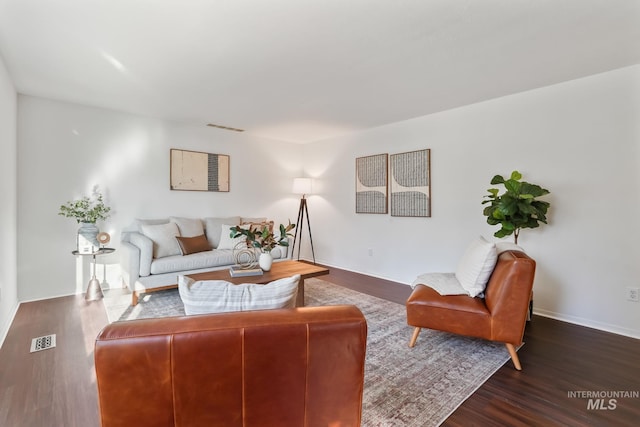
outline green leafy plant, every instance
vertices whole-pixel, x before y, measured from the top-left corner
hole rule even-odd
[[[497,188],[488,189],[489,195],[484,196],[486,200],[481,204],[490,204],[484,208],[483,213],[487,218],[487,223],[491,225],[500,225],[501,227],[493,236],[500,238],[513,234],[516,245],[521,228],[538,228],[540,223],[547,223],[546,213],[551,203],[536,199],[551,192],[537,185],[522,181],[522,175],[517,171],[513,171],[509,179],[505,180],[501,175],[494,176],[490,183],[494,185],[503,184],[506,192],[500,194]]]
[[[244,235],[249,246],[259,249],[264,252],[269,252],[277,246],[289,247],[288,237],[293,237],[293,235],[289,232],[295,228],[295,224],[291,224],[290,220],[286,227],[282,224],[280,224],[279,229],[280,232],[278,237],[276,237],[268,225],[265,225],[261,228],[252,226],[247,229],[240,226],[235,226],[230,228],[230,237],[235,238]]]
[[[74,218],[79,223],[95,223],[99,220],[106,220],[109,216],[111,208],[105,205],[104,203],[102,194],[98,191],[94,190],[92,198],[85,196],[80,199],[70,201],[60,206],[59,215],[70,218]]]

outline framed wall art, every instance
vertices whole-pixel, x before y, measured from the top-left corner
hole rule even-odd
[[[391,216],[420,217],[431,217],[431,209],[430,202],[431,198],[430,171],[430,149],[415,151],[390,155],[390,192]]]
[[[230,158],[228,155],[217,154],[175,149],[170,149],[170,190],[197,191],[229,192]]]
[[[371,156],[356,158],[356,213],[363,213],[386,214],[388,210],[388,154],[381,154]]]

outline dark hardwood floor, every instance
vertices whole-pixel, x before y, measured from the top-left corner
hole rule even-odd
[[[21,304],[0,352],[0,426],[7,427],[31,426],[36,427],[88,427],[100,425],[97,402],[97,393],[93,360],[93,349],[95,337],[108,322],[103,301],[85,302],[83,296],[70,296]],[[49,334],[56,334],[56,348],[30,353],[31,339]]]
[[[617,398],[614,409],[588,409],[588,399],[568,397],[569,392],[640,391],[640,340],[625,337],[536,316],[526,327],[525,344],[518,352],[524,369],[518,373],[508,361],[444,422],[444,426],[485,426],[494,425],[517,426],[637,426],[640,419],[640,398]],[[67,426],[91,427],[99,425],[99,420],[93,361],[93,340],[102,327],[108,322],[102,301],[86,303],[80,295],[22,304],[0,351],[0,426],[50,427]],[[332,268],[330,274],[322,279],[366,293],[403,304],[410,292],[410,288],[397,283]],[[30,339],[51,333],[57,334],[57,348],[29,354]],[[603,408],[609,408],[609,399],[605,398]],[[407,327],[407,343],[412,329]]]

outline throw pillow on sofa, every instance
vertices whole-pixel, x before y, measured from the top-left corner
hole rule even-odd
[[[240,225],[246,226],[255,230],[262,231],[266,226],[270,230],[268,231],[273,232],[274,226],[274,221],[264,221],[260,222],[244,222]]]
[[[144,235],[153,241],[153,257],[158,258],[182,254],[175,236],[180,236],[178,228],[175,223],[170,222],[165,224],[152,225],[144,224],[141,225],[141,230]]]
[[[226,249],[230,250],[234,249],[236,245],[242,242],[246,241],[246,236],[241,235],[235,238],[230,237],[231,232],[231,228],[234,225],[223,224],[221,227],[221,233],[220,242],[216,249]],[[247,229],[250,227],[247,225],[241,225],[242,228]]]
[[[214,248],[218,248],[220,243],[221,235],[221,225],[228,224],[232,226],[240,225],[241,219],[238,215],[234,217],[226,217],[222,218],[214,217],[208,217],[204,219],[205,224],[206,236],[210,243]]]
[[[177,240],[183,256],[199,252],[210,251],[212,248],[204,234],[198,236],[192,237],[182,237],[176,236],[175,239]]]
[[[267,221],[267,218],[265,217],[256,217],[252,218],[248,217],[241,217],[241,224],[252,223],[262,223]]]
[[[225,312],[285,308],[294,308],[297,296],[298,285],[300,280],[300,275],[296,275],[264,284],[242,284],[238,285],[222,280],[195,281],[185,276],[179,275],[178,280],[179,293],[183,302],[186,314],[190,315]]]
[[[170,217],[170,222],[177,224],[181,237],[192,237],[199,236],[204,234],[204,228],[202,220],[197,218]]]

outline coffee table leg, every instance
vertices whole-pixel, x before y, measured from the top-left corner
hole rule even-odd
[[[304,280],[305,279],[301,278],[298,285],[298,289],[296,301],[296,307],[304,307]]]

